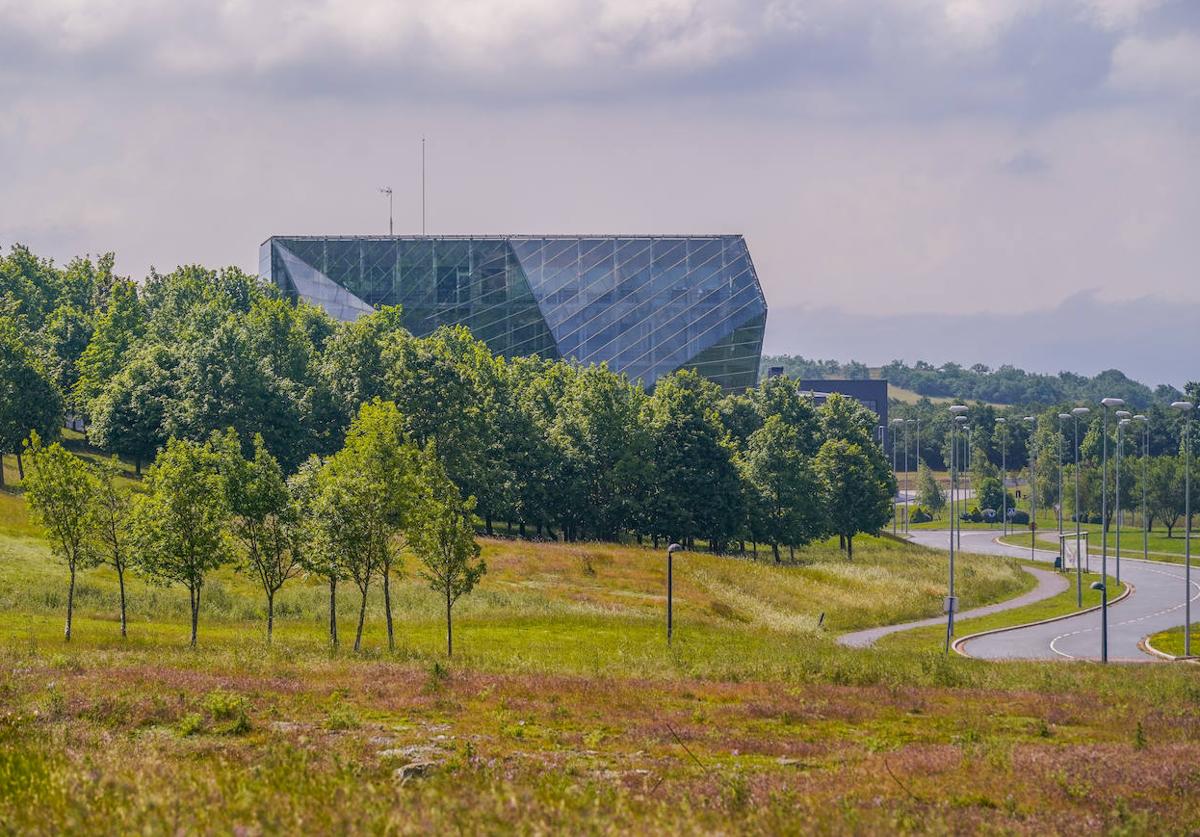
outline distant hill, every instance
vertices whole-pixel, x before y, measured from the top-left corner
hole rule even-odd
[[[1087,402],[1110,396],[1122,398],[1133,407],[1144,408],[1153,403],[1165,403],[1182,398],[1182,393],[1172,386],[1162,385],[1153,388],[1129,378],[1118,370],[1107,370],[1091,377],[1064,371],[1056,375],[1032,373],[1007,365],[994,369],[981,364],[965,367],[955,363],[948,363],[938,367],[919,361],[912,365],[896,361],[882,367],[871,367],[856,361],[815,360],[792,355],[763,356],[762,375],[771,367],[783,367],[788,377],[821,379],[836,378],[886,378],[892,386],[916,395],[936,399],[950,398],[1004,405],[1042,405],[1082,401]]]

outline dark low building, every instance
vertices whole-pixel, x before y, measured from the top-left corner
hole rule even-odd
[[[443,325],[465,325],[497,354],[571,359],[586,364],[602,362],[650,387],[662,376],[679,369],[693,369],[731,392],[756,384],[767,307],[746,243],[741,235],[655,236],[340,237],[274,236],[261,245],[259,272],[290,296],[318,304],[339,320],[352,320],[381,306],[402,305],[405,327],[420,337]]]
[[[811,379],[798,381],[798,387],[801,392],[811,392],[817,401],[822,401],[831,393],[838,393],[854,398],[877,415],[878,419],[876,437],[882,444],[886,438],[886,428],[888,424],[888,384],[887,380],[863,379]]]

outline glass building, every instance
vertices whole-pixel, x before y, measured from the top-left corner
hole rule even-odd
[[[604,362],[651,387],[658,378],[680,368],[691,368],[729,390],[740,390],[756,383],[767,308],[747,246],[741,235],[657,237],[272,237],[260,246],[260,273],[290,296],[318,304],[339,320],[352,320],[383,305],[402,305],[405,326],[420,337],[445,324],[464,324],[496,353],[572,359],[585,364]]]

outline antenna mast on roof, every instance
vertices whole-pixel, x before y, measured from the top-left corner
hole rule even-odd
[[[423,136],[421,142],[421,197],[422,219],[422,229],[421,233],[423,237],[426,235],[426,178],[425,173],[426,169],[425,162],[425,137]]]
[[[393,228],[393,213],[392,209],[393,199],[393,189],[389,186],[378,189],[382,193],[388,195],[389,207],[389,236],[394,235]]]

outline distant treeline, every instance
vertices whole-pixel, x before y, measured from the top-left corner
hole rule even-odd
[[[1074,402],[1093,403],[1104,397],[1119,397],[1135,408],[1142,409],[1153,403],[1168,403],[1183,397],[1179,390],[1167,384],[1153,388],[1130,378],[1118,370],[1106,370],[1092,377],[1066,372],[1055,375],[1033,373],[1008,365],[994,369],[982,364],[965,367],[954,362],[936,366],[921,360],[911,365],[897,359],[882,367],[879,374],[891,384],[931,398],[946,397],[1000,404],[1039,405]],[[789,377],[819,379],[840,378],[863,379],[871,377],[869,366],[856,361],[813,360],[793,355],[764,356],[762,363],[763,375],[770,367],[782,367]]]

